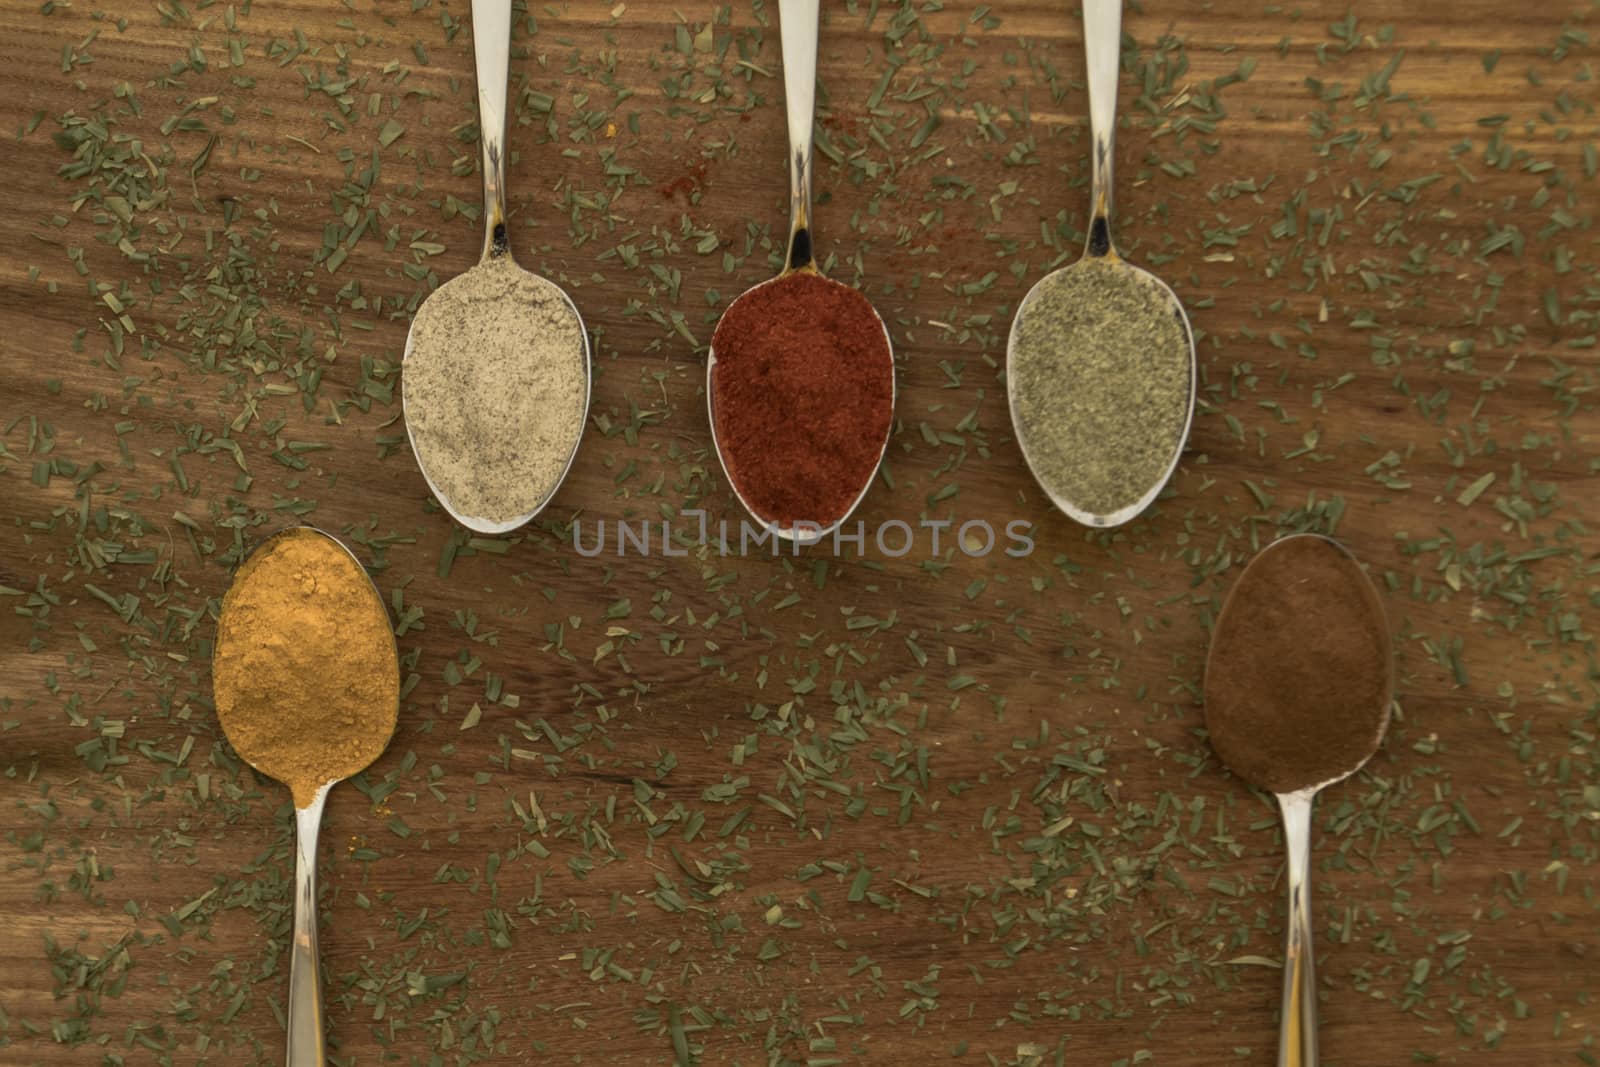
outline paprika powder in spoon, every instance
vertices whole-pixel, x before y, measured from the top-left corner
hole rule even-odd
[[[820,275],[813,256],[810,225],[813,127],[819,0],[781,0],[779,6],[790,144],[791,228],[786,264],[780,275],[745,292],[728,307],[714,333],[706,372],[709,413],[717,453],[736,495],[753,516],[785,538],[802,543],[816,541],[844,521],[865,495],[887,445],[894,403],[894,370],[889,338],[882,321],[862,293]]]

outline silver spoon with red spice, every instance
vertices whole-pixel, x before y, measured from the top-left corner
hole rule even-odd
[[[1288,904],[1278,1067],[1316,1067],[1318,1060],[1314,938],[1310,906],[1310,844],[1313,803],[1317,792],[1356,773],[1377,750],[1387,726],[1395,686],[1390,634],[1379,597],[1357,560],[1337,542],[1314,534],[1282,538],[1256,555],[1230,591],[1213,632],[1204,679],[1205,719],[1212,747],[1238,777],[1277,796],[1287,849]]]
[[[867,299],[857,290],[822,276],[815,261],[811,230],[812,149],[820,0],[780,0],[779,9],[789,144],[791,223],[785,265],[779,275],[744,292],[726,309],[714,333],[707,362],[708,412],[716,454],[738,500],[753,517],[784,540],[810,544],[833,532],[859,506],[881,464],[891,430],[895,391],[893,356],[887,328]]]

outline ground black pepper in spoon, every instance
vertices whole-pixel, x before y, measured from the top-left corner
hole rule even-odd
[[[582,436],[592,383],[588,334],[573,302],[558,285],[518,266],[511,251],[506,222],[506,124],[512,14],[512,0],[473,0],[471,7],[484,192],[484,241],[480,263],[435,289],[418,310],[406,342],[400,390],[408,437],[428,488],[453,518],[477,534],[506,534],[532,520],[547,505],[570,470]]]

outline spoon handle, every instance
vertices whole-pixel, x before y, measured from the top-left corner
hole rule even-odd
[[[810,218],[812,185],[813,135],[820,0],[780,0],[779,8],[790,161],[791,230],[785,270],[803,269],[814,265]]]
[[[506,132],[509,60],[512,10],[511,0],[472,0],[472,29],[475,59],[482,162],[485,231],[483,259],[507,250],[504,144]]]
[[[1112,206],[1113,156],[1121,47],[1122,0],[1083,0],[1084,43],[1086,60],[1092,145],[1092,212],[1086,255],[1102,256],[1111,252],[1110,214]]]
[[[1318,1057],[1314,935],[1310,904],[1310,838],[1314,790],[1303,790],[1278,796],[1284,826],[1288,857],[1287,862],[1288,905],[1279,1042],[1278,1067],[1318,1067]]]
[[[306,807],[296,809],[295,911],[290,966],[290,988],[287,1036],[287,1067],[326,1067],[323,1008],[318,957],[316,856],[321,817],[328,788],[325,784]]]

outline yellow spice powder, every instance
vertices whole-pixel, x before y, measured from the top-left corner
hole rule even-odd
[[[214,702],[223,731],[238,754],[260,771],[290,787],[296,807],[307,807],[324,784],[358,773],[382,754],[396,726],[399,697],[398,659],[387,610],[359,564],[338,542],[316,530],[300,526],[271,537],[241,565],[223,601],[213,659]]]

